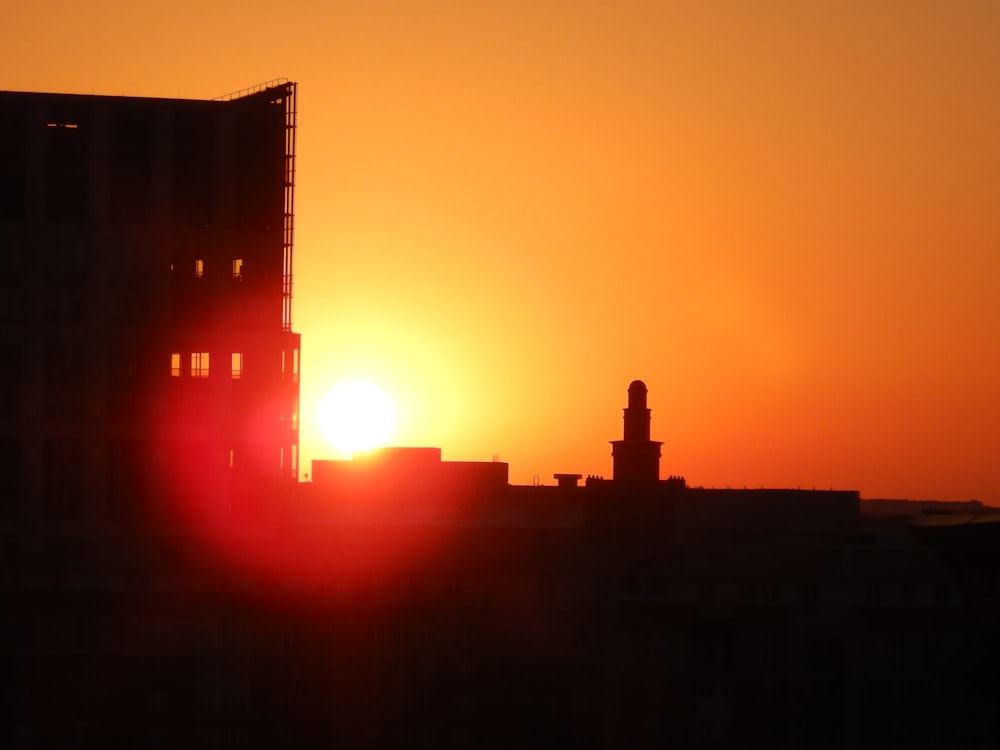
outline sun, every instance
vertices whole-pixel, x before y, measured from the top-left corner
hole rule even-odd
[[[351,380],[339,383],[330,390],[321,402],[317,414],[321,430],[330,446],[342,453],[351,454],[384,446],[392,435],[396,425],[396,411],[393,402],[381,388],[367,381]]]

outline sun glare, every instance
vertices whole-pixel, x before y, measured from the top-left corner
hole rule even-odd
[[[393,402],[385,392],[374,384],[365,381],[353,380],[343,382],[333,387],[322,400],[318,412],[319,425],[328,443],[337,451],[349,454],[372,449],[385,445],[392,435],[396,424],[396,412]]]

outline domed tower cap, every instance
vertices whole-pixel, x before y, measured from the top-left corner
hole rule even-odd
[[[642,411],[646,411],[647,407],[647,388],[644,382],[640,380],[633,380],[629,386],[628,391],[628,408],[631,410]],[[645,435],[644,439],[648,439],[648,413],[644,418],[647,425],[644,430]],[[634,436],[639,434],[631,431],[636,427],[626,431]]]

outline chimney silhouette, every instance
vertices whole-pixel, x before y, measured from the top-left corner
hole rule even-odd
[[[652,483],[659,481],[659,462],[662,442],[650,440],[651,411],[647,406],[647,389],[642,380],[635,380],[628,387],[628,406],[624,410],[624,431],[622,440],[611,441],[613,462],[613,481],[635,484]]]

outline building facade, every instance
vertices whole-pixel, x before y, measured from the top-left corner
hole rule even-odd
[[[228,498],[233,483],[251,486],[297,479],[299,338],[291,326],[296,84],[278,81],[212,101],[0,92],[0,338],[5,352],[0,391],[0,472],[5,486],[2,514],[30,525],[128,520],[141,502],[210,490]]]

